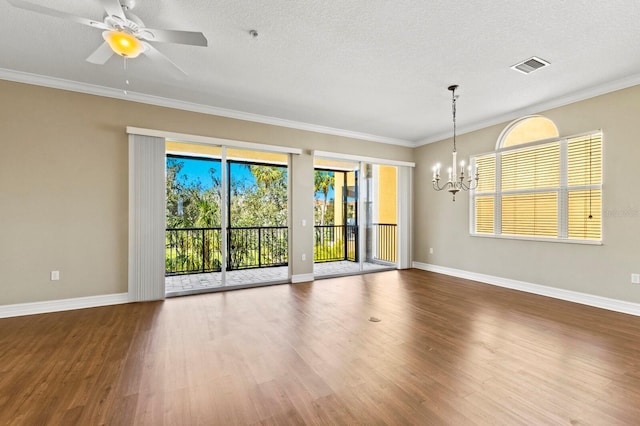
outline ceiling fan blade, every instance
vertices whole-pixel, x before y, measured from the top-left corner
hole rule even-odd
[[[146,48],[144,54],[153,60],[163,63],[171,65],[175,69],[179,71],[182,75],[186,76],[188,74],[183,70],[166,56],[159,51],[148,43],[144,43]]]
[[[138,35],[148,41],[159,42],[182,44],[207,47],[208,43],[207,40],[203,33],[197,32],[174,30],[165,30],[146,28],[145,26]]]
[[[97,28],[104,29],[110,29],[102,22],[77,16],[61,11],[25,1],[23,0],[8,0],[9,3],[15,7],[35,12],[46,15],[64,19]]]
[[[111,57],[114,53],[109,44],[105,42],[99,46],[86,60],[91,63],[101,65],[107,62]]]
[[[100,3],[105,10],[108,16],[114,16],[122,20],[122,22],[126,22],[127,19],[120,3],[120,0],[100,0]]]

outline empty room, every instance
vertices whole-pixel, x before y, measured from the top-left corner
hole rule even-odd
[[[640,196],[637,176],[640,153],[640,64],[638,53],[640,4],[630,0],[596,4],[579,2],[350,1],[207,2],[191,0],[0,0],[0,363],[0,424],[15,425],[556,425],[634,425],[640,418]]]

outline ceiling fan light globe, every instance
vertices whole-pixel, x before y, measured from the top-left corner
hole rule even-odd
[[[104,39],[115,53],[126,58],[135,58],[144,51],[144,47],[141,41],[134,36],[124,31],[106,31],[102,33]]]

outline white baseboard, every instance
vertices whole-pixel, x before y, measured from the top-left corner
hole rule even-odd
[[[130,302],[128,293],[120,293],[118,294],[112,294],[47,301],[6,305],[0,305],[0,318],[55,312],[119,304],[129,303]]]
[[[315,275],[312,273],[308,274],[291,275],[291,283],[297,283],[314,281]]]
[[[583,293],[505,278],[482,274],[451,268],[418,262],[413,262],[414,268],[481,282],[488,284],[526,292],[591,306],[632,315],[640,316],[640,304]]]

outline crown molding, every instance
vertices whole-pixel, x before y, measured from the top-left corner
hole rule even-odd
[[[123,100],[211,115],[295,129],[374,142],[409,147],[416,147],[415,142],[406,140],[393,138],[319,125],[233,110],[161,97],[129,91],[125,95],[122,90],[41,75],[0,68],[0,79],[46,87]]]
[[[134,92],[125,93],[121,90],[63,79],[18,71],[0,68],[0,79],[22,83],[112,98],[199,113],[289,128],[380,143],[414,148],[447,139],[451,137],[451,131],[441,132],[417,141],[412,141],[335,128],[239,111],[183,101]],[[556,108],[640,84],[640,74],[636,74],[595,86],[547,101],[535,104],[494,117],[467,125],[458,127],[458,135],[471,132],[506,122],[525,116]]]
[[[459,135],[486,128],[495,125],[511,121],[527,115],[538,114],[544,111],[560,107],[630,87],[640,84],[640,74],[633,75],[605,83],[600,85],[589,87],[579,91],[547,101],[535,104],[497,116],[465,126],[458,126],[457,133]],[[415,143],[414,147],[419,147],[428,144],[444,140],[452,137],[451,131],[446,131],[430,136],[420,140]]]

